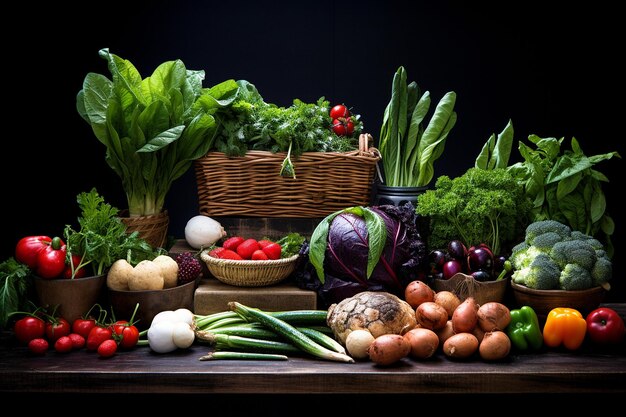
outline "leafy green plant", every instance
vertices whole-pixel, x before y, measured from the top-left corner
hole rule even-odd
[[[28,300],[28,294],[29,290],[32,286],[31,273],[30,269],[24,264],[17,261],[13,256],[0,263],[0,329],[4,329],[9,320],[10,315],[15,312],[21,310],[26,311],[25,307]]]
[[[234,80],[229,80],[208,89],[202,88],[204,71],[187,70],[182,61],[178,60],[165,62],[158,66],[150,77],[143,78],[131,62],[102,49],[99,53],[108,63],[112,79],[98,73],[90,73],[85,77],[82,90],[77,94],[77,111],[91,126],[96,137],[106,148],[106,162],[120,176],[128,201],[130,216],[152,215],[162,212],[165,198],[173,182],[187,171],[194,160],[204,155],[212,145],[217,126],[213,115],[218,109],[228,106],[237,95],[238,87]]]
[[[401,65],[394,76],[392,86],[391,99],[384,112],[383,123],[381,128],[379,148],[383,165],[385,184],[389,186],[408,187],[417,187],[429,185],[434,175],[434,162],[442,155],[447,138],[457,119],[456,113],[453,111],[457,95],[452,91],[445,94],[438,104],[428,124],[424,125],[425,118],[429,110],[431,100],[429,91],[422,93],[416,82],[412,82],[407,85],[407,72]]]

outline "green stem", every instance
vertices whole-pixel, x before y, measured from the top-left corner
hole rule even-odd
[[[216,351],[214,352],[210,352],[206,355],[204,355],[198,359],[202,361],[213,360],[245,360],[288,360],[288,357],[285,355],[276,354],[260,353],[240,352],[222,351]]]

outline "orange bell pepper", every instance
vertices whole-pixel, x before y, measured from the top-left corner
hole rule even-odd
[[[581,346],[584,340],[586,332],[586,321],[578,310],[570,308],[559,307],[551,310],[548,314],[543,332],[544,343],[550,347],[557,347],[563,344],[567,349],[576,350]]]

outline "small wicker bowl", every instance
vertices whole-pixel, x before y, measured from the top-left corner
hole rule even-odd
[[[295,270],[296,261],[300,255],[295,255],[291,257],[274,260],[240,260],[220,259],[208,255],[208,250],[203,250],[200,255],[201,260],[205,262],[210,273],[220,281],[226,284],[243,287],[252,287],[267,286],[279,283],[285,279]]]
[[[528,306],[532,307],[540,318],[545,318],[552,309],[558,307],[566,307],[578,310],[581,314],[585,315],[598,307],[603,300],[606,293],[606,290],[599,286],[584,290],[569,291],[563,290],[542,290],[532,289],[525,286],[511,282],[511,285],[516,303],[520,306]]]
[[[448,279],[435,279],[433,288],[436,292],[443,291],[450,291],[457,295],[462,302],[469,297],[473,297],[479,305],[489,302],[503,302],[509,279],[504,279],[496,281],[487,281],[481,282],[477,281],[470,275],[462,273],[458,273]]]

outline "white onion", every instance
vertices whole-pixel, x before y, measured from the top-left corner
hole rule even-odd
[[[226,236],[226,232],[220,223],[210,217],[203,215],[198,215],[190,218],[185,227],[185,239],[190,246],[195,249],[207,248],[215,244],[220,239]]]

